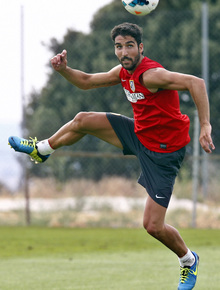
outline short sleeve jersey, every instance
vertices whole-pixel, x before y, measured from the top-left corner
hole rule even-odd
[[[121,83],[127,98],[130,102],[133,108],[135,131],[138,138],[143,145],[150,150],[163,153],[166,152],[168,153],[176,151],[183,147],[190,142],[189,130],[190,122],[189,117],[181,113],[180,108],[178,91],[174,90],[159,90],[155,93],[150,92],[147,88],[142,85],[140,81],[140,76],[146,71],[152,68],[162,67],[160,64],[146,57],[145,56],[133,74],[129,74],[127,70],[122,67],[120,73]]]

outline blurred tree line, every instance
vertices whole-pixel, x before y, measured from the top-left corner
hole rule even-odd
[[[158,8],[148,16],[142,17],[133,16],[126,11],[119,0],[116,0],[99,10],[94,16],[91,26],[91,32],[87,34],[69,29],[61,43],[53,37],[47,46],[51,53],[51,57],[65,49],[68,53],[68,66],[91,73],[107,71],[118,64],[110,34],[111,29],[116,25],[123,22],[133,22],[144,28],[144,43],[145,55],[159,62],[167,69],[195,75],[201,77],[202,73],[201,56],[202,52],[201,41],[201,9],[202,1],[196,0],[192,1],[188,0],[178,1],[174,0],[160,1]],[[109,111],[126,115],[132,117],[132,109],[124,94],[120,85],[107,88],[102,88],[84,91],[73,86],[51,68],[47,83],[40,92],[33,91],[30,96],[29,103],[26,112],[27,128],[28,136],[37,136],[41,140],[49,137],[63,125],[72,119],[79,111]],[[82,176],[86,173],[89,178],[98,179],[104,175],[119,174],[129,177],[135,175],[140,171],[136,160],[126,160],[103,158],[89,158],[62,156],[54,157],[41,166],[34,166],[30,169],[34,175],[46,176],[52,175],[62,180]],[[218,46],[220,39],[220,0],[209,1],[209,46],[210,54],[209,59],[210,63],[209,90],[214,141],[217,148],[220,142],[219,125],[220,98],[218,93],[220,84],[220,66],[219,62],[220,52]],[[60,151],[69,151],[120,152],[118,149],[91,136],[86,136],[73,146],[60,149]],[[181,111],[189,115],[191,122],[190,134],[193,138],[193,115],[195,106],[188,92],[180,92]],[[188,146],[188,155],[192,152],[192,141]],[[220,151],[216,148],[216,153]]]

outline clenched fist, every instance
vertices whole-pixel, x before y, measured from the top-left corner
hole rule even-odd
[[[58,72],[66,69],[67,65],[67,51],[65,50],[63,50],[62,53],[60,53],[55,56],[51,59],[51,64],[54,69],[54,70],[58,71]]]

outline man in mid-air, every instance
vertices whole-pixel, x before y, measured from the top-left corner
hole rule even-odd
[[[36,162],[44,162],[58,148],[71,145],[77,142],[87,134],[93,135],[123,150],[123,154],[134,154],[139,159],[142,171],[138,181],[145,188],[148,193],[143,219],[143,224],[148,233],[162,243],[178,256],[180,264],[180,276],[178,290],[185,290],[193,289],[196,283],[199,258],[197,254],[188,248],[177,230],[173,227],[165,223],[165,216],[172,192],[175,180],[185,155],[185,146],[190,142],[189,131],[190,122],[188,117],[180,112],[178,90],[188,90],[193,98],[198,111],[201,129],[199,141],[202,147],[207,153],[211,153],[215,148],[211,136],[211,129],[209,111],[209,103],[204,80],[191,75],[168,71],[159,64],[143,55],[142,31],[140,27],[131,23],[123,23],[113,28],[111,35],[115,48],[115,53],[120,63],[107,72],[90,74],[71,68],[67,66],[67,50],[63,51],[52,58],[51,63],[54,69],[75,86],[84,90],[121,84],[128,100],[132,104],[134,118],[129,118],[118,114],[101,112],[80,112],[70,121],[62,127],[48,139],[38,142],[36,138],[29,140],[13,136],[8,138],[10,145],[17,151],[29,154]],[[112,96],[113,103],[116,96]]]

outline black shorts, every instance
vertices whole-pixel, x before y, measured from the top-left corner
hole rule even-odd
[[[148,193],[154,201],[162,206],[167,208],[170,200],[174,185],[176,177],[180,168],[185,155],[185,147],[184,147],[177,151],[170,153],[160,153],[152,151],[146,148],[139,140],[134,132],[134,119],[126,117],[125,116],[112,113],[106,113],[107,117],[123,146],[123,151],[124,155],[135,155],[139,160],[141,166],[142,172],[139,177],[138,182],[146,189]]]

